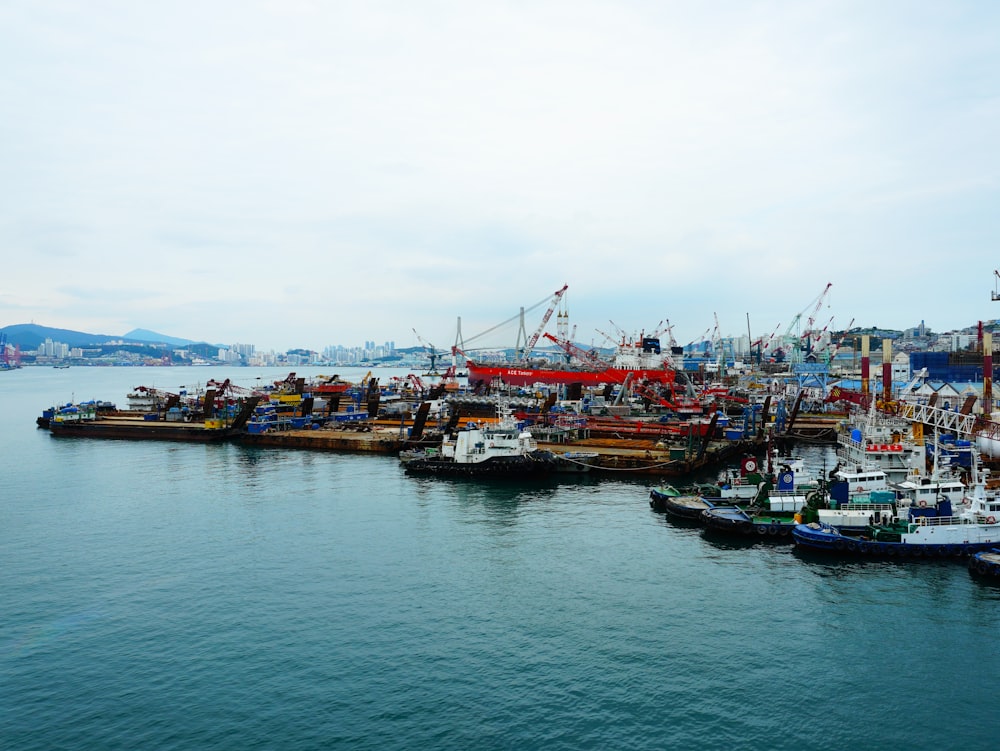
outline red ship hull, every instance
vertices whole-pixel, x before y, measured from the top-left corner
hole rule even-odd
[[[633,369],[607,368],[599,370],[549,369],[539,368],[478,364],[467,362],[469,383],[480,381],[490,382],[497,377],[506,384],[517,386],[528,386],[536,383],[559,384],[581,383],[585,386],[596,386],[600,384],[622,384],[630,372],[634,379],[638,381],[646,380],[655,383],[672,384],[675,380],[675,371],[667,369],[653,369],[639,368]]]

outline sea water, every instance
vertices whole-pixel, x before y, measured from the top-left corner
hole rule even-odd
[[[139,384],[173,390],[201,378],[281,380],[284,371],[30,367],[0,375],[0,614],[0,749],[836,749],[846,748],[991,749],[997,747],[1000,589],[974,579],[958,561],[848,563],[798,554],[790,545],[712,537],[697,527],[673,523],[648,507],[649,478],[620,474],[527,484],[411,478],[389,457],[215,445],[53,438],[33,422],[44,406],[92,398],[123,402],[126,392]],[[833,468],[829,446],[800,449],[813,467]]]

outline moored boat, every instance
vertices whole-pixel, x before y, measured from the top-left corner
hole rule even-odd
[[[974,553],[969,559],[968,564],[969,572],[996,581],[1000,581],[1000,548],[991,548],[991,549]]]
[[[471,422],[455,434],[444,434],[440,446],[400,453],[400,461],[406,473],[415,474],[467,477],[481,476],[517,478],[557,472],[559,462],[552,452],[538,449],[537,443],[529,431],[518,426],[507,403],[498,403],[498,419],[494,422]]]
[[[700,521],[711,530],[789,542],[791,530],[797,522],[797,516],[802,509],[810,505],[817,506],[825,496],[827,486],[820,482],[797,483],[797,473],[804,470],[804,462],[787,458],[781,461],[777,477],[777,490],[770,475],[760,475],[755,459],[748,457],[741,463],[742,483],[727,483],[722,487],[720,496],[705,498],[709,506],[700,513]],[[747,495],[752,488],[752,496]]]
[[[713,503],[700,495],[692,493],[683,493],[670,485],[661,485],[650,490],[650,506],[654,511],[667,514],[675,518],[693,521],[699,521],[701,512],[713,507]]]
[[[260,396],[251,396],[241,403],[238,411],[231,417],[214,417],[196,421],[172,420],[168,414],[166,419],[160,419],[156,413],[127,417],[118,412],[115,416],[106,417],[96,413],[91,417],[76,416],[65,419],[58,413],[53,417],[48,426],[51,434],[56,437],[128,439],[133,440],[159,440],[193,442],[221,442],[241,434],[251,414],[259,401]]]
[[[744,508],[737,506],[715,506],[701,512],[701,519],[707,529],[727,533],[732,533],[748,536],[755,535],[762,539],[786,542],[791,541],[791,531],[796,526],[795,509],[783,510],[780,506],[774,509],[754,506]]]
[[[997,491],[986,487],[986,472],[973,463],[972,491],[964,495],[956,513],[951,497],[943,491],[934,493],[930,500],[919,493],[901,497],[897,503],[896,515],[889,519],[869,524],[861,535],[851,537],[826,522],[812,522],[796,525],[792,533],[794,541],[800,548],[844,555],[910,559],[967,556],[996,547],[1000,542],[1000,496]]]

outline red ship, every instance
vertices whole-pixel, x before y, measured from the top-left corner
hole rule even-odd
[[[646,381],[659,384],[673,384],[676,378],[676,372],[668,356],[662,355],[659,339],[652,337],[642,337],[637,341],[620,343],[616,349],[612,362],[602,361],[594,355],[577,351],[570,353],[578,355],[585,364],[560,366],[556,363],[540,366],[510,363],[487,363],[467,359],[468,378],[469,382],[501,380],[507,385],[528,386],[536,383],[559,384],[581,383],[585,386],[596,386],[600,384],[622,384],[631,372],[633,382]],[[545,336],[565,347],[566,343],[546,334]]]

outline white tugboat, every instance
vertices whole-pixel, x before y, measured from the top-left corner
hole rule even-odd
[[[853,555],[904,558],[967,556],[980,551],[988,551],[1000,544],[1000,495],[997,490],[987,489],[987,471],[981,469],[977,460],[972,466],[971,489],[958,501],[954,500],[958,481],[935,482],[933,477],[912,483],[898,497],[895,516],[883,523],[870,523],[862,535],[850,538],[831,525],[817,522],[797,525],[792,533],[795,543],[802,548]]]
[[[495,476],[518,477],[554,472],[558,469],[557,456],[551,452],[538,449],[537,442],[528,430],[519,428],[509,407],[505,402],[497,402],[497,422],[470,423],[454,435],[444,435],[441,446],[401,454],[401,463],[407,473],[458,476]]]

